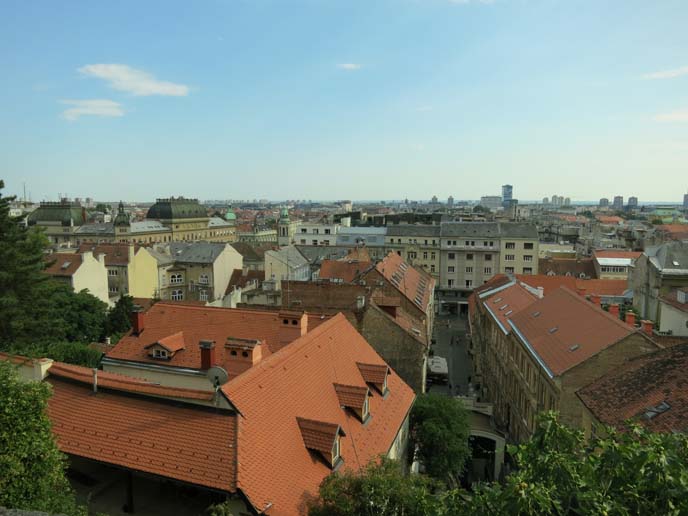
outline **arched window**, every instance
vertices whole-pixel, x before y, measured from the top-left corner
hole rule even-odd
[[[171,299],[177,301],[183,300],[183,291],[181,290],[173,290],[171,295]]]

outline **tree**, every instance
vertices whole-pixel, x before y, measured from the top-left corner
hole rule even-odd
[[[107,335],[112,335],[121,334],[127,331],[131,328],[131,323],[130,314],[133,312],[134,306],[133,298],[131,296],[123,295],[116,303],[114,307],[110,311],[107,316],[106,331]]]
[[[622,432],[611,429],[606,430],[607,436],[586,442],[582,432],[567,427],[559,423],[554,412],[541,415],[538,428],[532,439],[523,445],[511,448],[518,470],[508,477],[504,485],[493,484],[479,487],[467,503],[455,494],[446,508],[452,514],[509,514],[526,516],[545,515],[609,515],[654,514],[671,515],[688,514],[688,436],[676,433],[652,433],[637,425],[631,425]]]
[[[110,206],[107,205],[103,203],[98,203],[96,206],[95,210],[104,213],[109,213],[111,210]]]
[[[470,429],[467,412],[460,401],[450,397],[430,393],[418,397],[411,412],[410,423],[411,449],[416,451],[416,457],[423,465],[427,474],[436,479],[447,482],[451,486],[457,485],[466,461],[470,455],[469,439]]]
[[[490,209],[481,205],[475,205],[473,209],[473,213],[490,213]]]
[[[381,459],[380,463],[372,462],[360,472],[345,471],[326,477],[319,489],[319,499],[310,505],[309,516],[355,516],[362,515],[377,516],[414,515],[422,516],[439,514],[440,506],[440,499],[435,493],[438,487],[434,481],[422,475],[404,475],[398,463],[389,459]]]
[[[44,249],[48,242],[42,232],[25,228],[18,219],[9,215],[10,203],[15,197],[3,197],[1,192],[5,183],[0,179],[0,347],[9,343],[34,341],[40,331],[36,319],[40,308],[36,304],[42,284],[50,279],[40,272],[44,269]]]
[[[59,452],[51,431],[50,422],[46,413],[47,401],[50,395],[50,388],[48,384],[39,382],[24,382],[20,380],[12,365],[7,362],[0,362],[0,446],[0,507],[43,511],[53,514],[86,515],[85,509],[76,505],[73,493],[65,476],[66,462],[65,456]]]

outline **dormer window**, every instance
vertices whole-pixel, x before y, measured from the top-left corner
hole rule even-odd
[[[361,422],[365,422],[369,415],[369,399],[370,392],[367,386],[358,386],[338,384],[333,384],[339,401],[340,406],[354,413]]]
[[[332,459],[332,463],[333,465],[337,463],[339,461],[340,457],[340,437],[338,434],[334,440],[334,442],[331,453]]]
[[[154,354],[152,355],[156,358],[168,359],[168,353],[166,350],[157,348],[158,349],[154,349]]]
[[[346,435],[338,424],[297,417],[297,423],[301,432],[305,447],[309,450],[318,454],[323,458],[330,467],[334,469],[341,460],[340,437]]]
[[[363,406],[362,414],[362,418],[364,422],[368,417],[369,415],[369,397],[370,396],[366,395]]]
[[[384,396],[388,391],[387,379],[389,372],[389,367],[384,364],[371,364],[357,363],[361,375],[366,383],[372,385],[378,392]]]
[[[144,349],[148,350],[148,356],[155,359],[165,360],[169,360],[177,353],[183,350],[185,347],[184,335],[182,331],[163,338],[158,341],[148,345]]]

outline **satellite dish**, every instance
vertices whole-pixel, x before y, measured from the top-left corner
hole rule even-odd
[[[207,376],[208,380],[212,383],[215,388],[217,388],[224,384],[228,382],[229,378],[228,372],[223,368],[219,366],[213,366],[207,370]]]

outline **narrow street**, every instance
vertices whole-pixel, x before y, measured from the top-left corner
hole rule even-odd
[[[472,364],[466,349],[466,330],[467,322],[466,318],[458,315],[437,315],[435,321],[433,335],[435,343],[431,348],[436,356],[446,357],[448,367],[449,381],[448,385],[440,384],[432,384],[427,391],[443,393],[449,395],[469,395],[469,378],[472,373]]]

